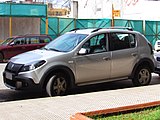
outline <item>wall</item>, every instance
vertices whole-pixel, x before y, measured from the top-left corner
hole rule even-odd
[[[70,18],[78,18],[78,8],[79,4],[78,6],[78,1],[71,1],[71,9]]]
[[[18,35],[33,34],[40,34],[40,18],[35,18],[27,17],[29,18],[21,17],[13,17],[12,20],[12,36]],[[0,40],[3,40],[7,38],[8,36],[9,38],[9,17],[0,17]]]

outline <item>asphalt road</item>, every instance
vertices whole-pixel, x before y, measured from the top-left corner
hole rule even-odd
[[[5,65],[6,64],[0,64],[0,102],[13,101],[17,100],[32,99],[38,98],[47,97],[46,93],[41,91],[36,90],[32,91],[18,91],[12,90],[4,86],[2,77],[2,73],[4,69]],[[127,80],[123,81],[119,81],[107,83],[100,84],[96,85],[92,85],[83,87],[80,87],[76,89],[71,91],[69,94],[82,94],[91,92],[100,91],[113,90],[118,89],[122,89],[126,88],[133,87],[131,80]],[[152,74],[152,80],[150,85],[159,84],[160,84],[160,77],[156,74]]]

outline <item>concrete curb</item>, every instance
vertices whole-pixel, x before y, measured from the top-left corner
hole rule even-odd
[[[160,101],[156,101],[152,102],[140,104],[127,106],[126,106],[114,108],[101,110],[94,111],[82,113],[76,113],[76,114],[71,116],[70,119],[71,120],[91,120],[93,119],[86,117],[89,116],[100,115],[104,114],[108,114],[120,112],[131,111],[133,110],[146,108],[150,107],[154,107],[160,105]]]
[[[71,119],[69,120],[91,120],[93,119],[86,117],[88,116],[83,115],[83,113],[77,113],[69,118]]]

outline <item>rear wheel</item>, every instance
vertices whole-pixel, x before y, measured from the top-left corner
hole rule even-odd
[[[49,80],[46,86],[46,91],[49,96],[58,96],[65,95],[67,93],[68,89],[67,79],[64,74],[60,73],[58,73],[56,74],[50,75]]]
[[[136,86],[141,86],[148,85],[150,83],[151,79],[151,69],[150,71],[149,67],[145,66],[139,66],[136,71],[133,79],[132,80],[133,84]]]
[[[4,62],[3,61],[4,58],[2,53],[0,53],[0,62]]]

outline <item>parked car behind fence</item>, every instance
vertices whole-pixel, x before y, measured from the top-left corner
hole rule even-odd
[[[46,35],[33,34],[29,34],[29,35],[18,36],[14,36],[7,39],[0,44],[0,62],[4,62],[2,61],[7,60],[16,55],[22,53],[26,52],[31,50],[38,49],[44,46],[51,41],[52,41],[52,38],[50,36]]]

